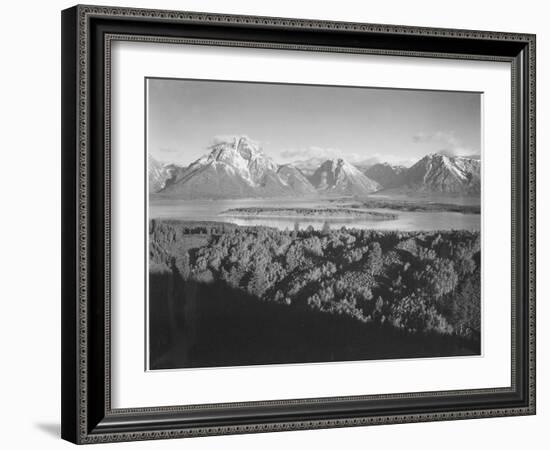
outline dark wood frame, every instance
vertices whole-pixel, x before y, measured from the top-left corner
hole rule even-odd
[[[290,19],[90,6],[76,6],[62,12],[62,438],[77,443],[87,443],[379,424],[535,414],[535,35]],[[110,398],[110,45],[113,40],[130,40],[252,47],[315,51],[506,61],[512,65],[512,342],[512,385],[504,388],[308,399],[227,404],[124,409],[112,409]]]

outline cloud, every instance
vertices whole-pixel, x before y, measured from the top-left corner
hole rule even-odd
[[[353,164],[370,165],[382,162],[387,162],[391,164],[404,165],[408,166],[416,161],[405,159],[401,156],[390,154],[345,151],[335,148],[327,148],[316,146],[312,146],[307,148],[287,149],[279,152],[279,157],[286,162],[293,162],[306,161],[311,159],[318,160],[342,158]]]
[[[353,163],[362,161],[371,157],[365,153],[349,152],[350,151],[344,152],[342,150],[335,148],[327,148],[315,146],[305,148],[291,149],[284,150],[279,153],[280,157],[286,160],[292,161],[314,159],[331,159],[342,158]]]
[[[418,158],[414,157],[410,157],[408,158],[403,155],[383,154],[379,153],[375,153],[366,158],[362,159],[366,163],[370,162],[373,164],[378,162],[383,163],[385,162],[394,165],[399,165],[407,167],[411,166],[417,162]]]
[[[460,144],[460,140],[456,136],[454,131],[438,131],[436,132],[427,133],[425,132],[419,132],[413,136],[413,142],[420,143],[433,142],[445,144],[452,148],[456,147]]]
[[[443,149],[437,152],[442,155],[451,157],[456,155],[457,154],[453,148],[453,150],[447,149]]]
[[[324,158],[328,159],[337,157],[343,153],[340,150],[332,148],[324,148],[316,146],[312,146],[305,148],[297,148],[282,150],[280,153],[280,157],[288,159],[297,159]]]
[[[454,131],[437,131],[435,132],[418,132],[412,137],[414,143],[437,145],[439,148],[438,153],[448,156],[464,155],[472,152],[472,149],[463,146],[462,142],[456,135]]]
[[[226,143],[233,143],[236,139],[245,138],[253,144],[257,146],[260,146],[267,143],[265,142],[260,142],[250,138],[247,134],[241,133],[234,133],[236,134],[215,135],[211,140],[210,146]]]

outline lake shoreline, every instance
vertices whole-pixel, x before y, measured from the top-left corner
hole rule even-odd
[[[373,211],[360,210],[351,208],[286,208],[264,207],[250,207],[248,208],[235,208],[222,211],[219,215],[227,217],[262,218],[277,219],[275,218],[286,219],[306,219],[310,218],[319,219],[330,219],[339,220],[337,219],[361,218],[373,220],[397,220],[398,214]]]
[[[312,226],[316,229],[322,229],[327,221],[331,228],[345,227],[367,229],[387,229],[403,231],[421,231],[455,229],[481,230],[481,215],[475,211],[458,207],[461,212],[442,210],[440,204],[429,206],[413,207],[409,204],[397,202],[398,207],[374,208],[369,209],[363,206],[364,199],[345,197],[322,199],[299,198],[295,199],[250,199],[215,201],[211,200],[170,200],[152,196],[148,204],[147,217],[151,219],[178,219],[196,221],[219,221],[245,226],[266,226],[282,230],[286,228],[293,229],[298,222],[301,226]],[[385,206],[386,200],[378,199],[372,206]]]

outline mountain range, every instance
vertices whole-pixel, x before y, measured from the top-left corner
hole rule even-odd
[[[379,191],[435,193],[458,195],[474,195],[480,193],[480,160],[469,157],[449,156],[438,153],[427,155],[409,168],[382,163],[365,166],[359,168],[343,159],[314,160],[300,161],[296,163],[279,165],[263,152],[261,146],[246,136],[235,136],[210,146],[207,153],[187,167],[161,163],[149,155],[149,192],[185,199],[207,199],[273,197],[293,197],[318,195],[363,196]]]
[[[262,151],[257,143],[244,136],[240,136],[229,140],[217,143],[209,148],[209,153],[200,158],[187,167],[181,169],[179,175],[157,191],[153,190],[155,185],[150,182],[150,192],[158,192],[184,199],[208,198],[212,199],[229,198],[274,197],[313,195],[317,192],[307,178],[295,167],[288,165],[278,165]]]

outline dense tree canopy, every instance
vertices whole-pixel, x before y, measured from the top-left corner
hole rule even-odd
[[[221,280],[264,301],[281,303],[293,308],[312,309],[332,314],[349,316],[361,322],[393,327],[413,333],[433,332],[479,340],[480,328],[480,232],[464,231],[417,232],[390,232],[350,229],[330,230],[328,226],[318,231],[313,229],[285,231],[263,227],[240,227],[228,224],[167,221],[152,221],[150,227],[150,263],[177,271],[183,279],[196,281]]]

